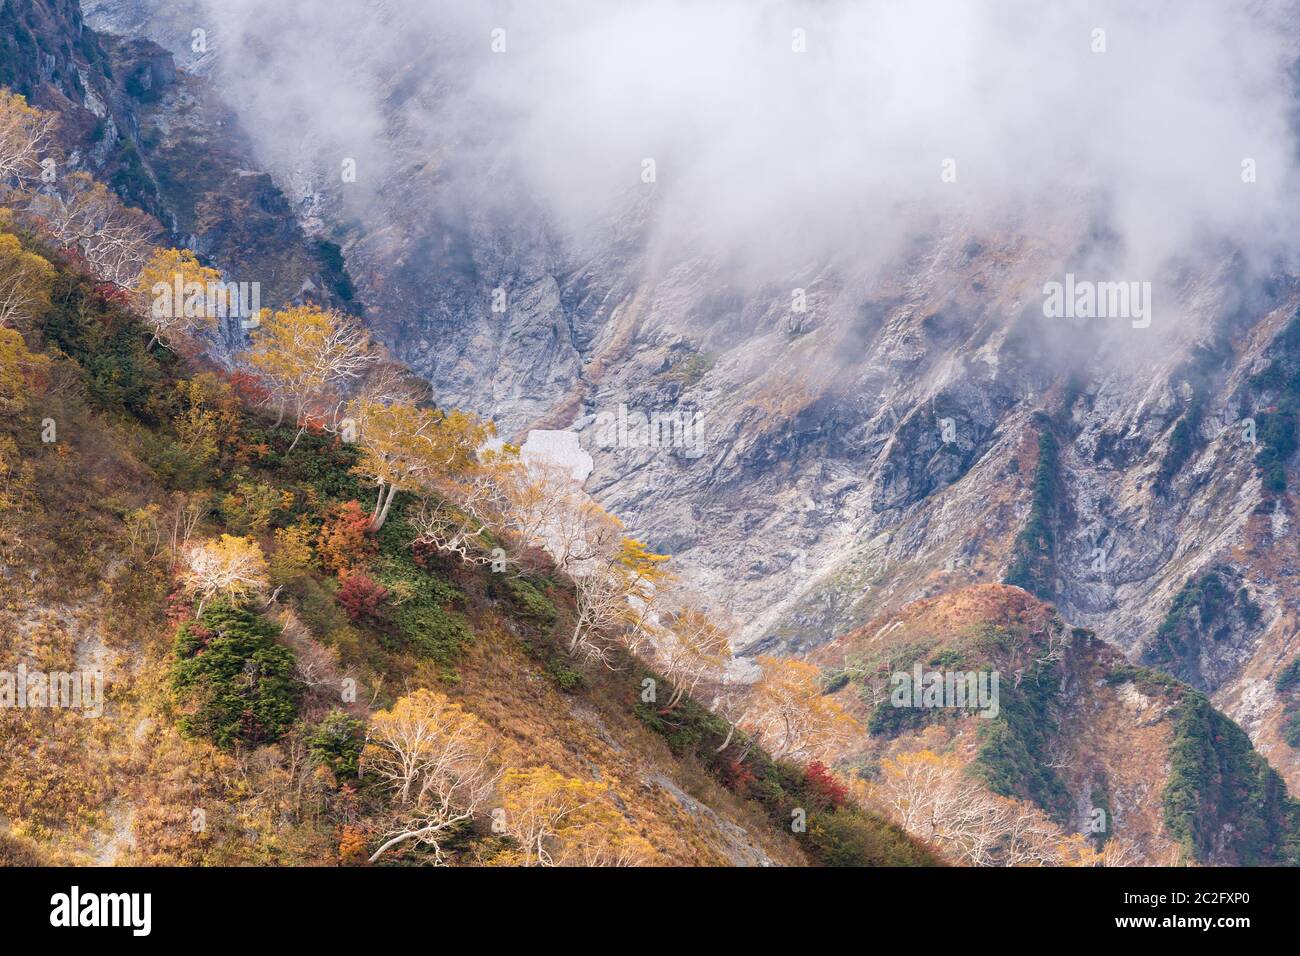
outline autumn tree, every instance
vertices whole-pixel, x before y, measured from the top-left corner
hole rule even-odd
[[[883,760],[879,780],[868,787],[868,802],[915,836],[934,844],[945,856],[966,865],[987,866],[1097,865],[1099,857],[1079,834],[1064,834],[1041,810],[1029,804],[993,794],[968,774],[956,756],[924,750]]]
[[[49,307],[54,275],[53,267],[42,257],[23,248],[18,236],[0,230],[0,327],[11,327],[19,323],[29,323],[44,313]],[[5,221],[0,217],[0,229]]]
[[[440,475],[429,487],[413,520],[419,533],[419,544],[474,565],[503,561],[515,567],[535,563],[545,555],[548,563],[566,572],[575,562],[592,558],[596,553],[588,544],[614,523],[581,492],[567,470],[536,462],[523,463],[516,446],[491,442],[479,448],[473,461]]]
[[[853,731],[856,725],[835,699],[822,692],[820,671],[816,666],[800,661],[761,656],[757,660],[762,672],[752,688],[747,721],[743,727],[776,759],[799,760],[833,754]]]
[[[440,693],[423,688],[399,699],[392,708],[373,715],[361,763],[363,773],[377,778],[391,792],[399,816],[384,834],[382,843],[369,858],[372,863],[394,847],[413,841],[432,847],[436,864],[444,862],[441,844],[451,830],[477,816],[493,791],[498,774],[491,765],[494,743],[491,731],[482,721]]]
[[[155,249],[143,266],[132,293],[133,303],[154,334],[149,344],[159,343],[169,347],[176,339],[192,337],[197,333],[215,326],[218,320],[217,312],[208,308],[208,289],[220,283],[221,276],[218,270],[201,265],[190,249]]]
[[[386,405],[361,399],[348,407],[356,423],[356,437],[362,454],[355,471],[374,480],[379,489],[372,520],[372,528],[377,531],[385,522],[394,497],[399,490],[419,491],[432,489],[439,480],[475,467],[477,453],[495,434],[493,424],[480,422],[475,416],[457,411],[446,413],[436,409],[400,404]]]
[[[527,532],[552,558],[558,569],[574,577],[597,566],[617,562],[623,535],[623,522],[602,508],[578,487],[566,470],[553,466],[536,467],[530,464],[525,471],[534,482],[535,495],[530,502],[532,511],[521,511],[518,519],[521,533]]]
[[[185,464],[193,470],[218,466],[231,457],[240,432],[241,412],[235,392],[225,381],[211,373],[203,372],[177,382],[174,391],[182,410],[173,418],[179,448],[183,453]]]
[[[302,523],[276,529],[274,534],[276,546],[270,560],[270,577],[273,584],[283,585],[305,574],[311,563],[314,553],[312,545],[313,533],[308,525]]]
[[[452,555],[467,564],[484,565],[492,563],[494,559],[491,548],[493,525],[490,515],[486,513],[492,494],[491,486],[481,483],[466,484],[464,497],[454,499],[439,493],[422,500],[419,511],[412,520],[418,534],[416,543],[445,555]]]
[[[708,705],[710,711],[724,720],[727,725],[727,731],[723,740],[715,749],[715,753],[721,753],[731,746],[737,729],[742,725],[746,725],[752,708],[750,703],[753,696],[753,687],[738,675],[732,676],[724,673],[722,680],[712,689]],[[738,764],[746,754],[742,754],[737,758],[733,758],[733,762]]]
[[[367,369],[364,379],[356,392],[356,399],[386,405],[396,404],[417,405],[430,403],[432,392],[428,382],[416,376],[408,366],[394,360],[383,350],[379,348],[376,359]]]
[[[524,464],[506,460],[498,470],[504,527],[517,542],[542,550],[551,557],[557,569],[567,574],[574,584],[575,616],[567,650],[572,656],[580,651],[603,659],[605,652],[597,638],[606,635],[619,637],[633,651],[646,632],[658,587],[668,578],[663,565],[669,557],[652,552],[644,543],[624,535],[623,523],[588,497],[564,469],[544,464]]]
[[[849,795],[848,787],[834,776],[833,772],[819,760],[812,760],[805,769],[805,788],[808,794],[824,808],[837,809],[847,802]]]
[[[582,525],[585,517],[581,510],[586,498],[568,470],[560,466],[543,462],[522,462],[516,452],[512,455],[502,454],[494,482],[501,499],[502,528],[523,548],[548,553],[558,567],[565,568],[574,558],[573,547],[566,547],[566,541],[586,552]]]
[[[182,583],[185,590],[199,598],[196,614],[201,614],[205,603],[213,597],[223,597],[234,603],[239,603],[266,589],[268,582],[266,561],[258,544],[250,538],[242,538],[224,534],[219,538],[190,547]]]
[[[158,224],[144,213],[126,206],[106,187],[82,171],[64,178],[59,189],[39,193],[33,198],[31,210],[43,227],[61,247],[78,255],[95,277],[125,289],[134,288],[151,251],[150,238],[158,232]]]
[[[313,304],[279,310],[263,320],[253,332],[253,347],[246,357],[249,363],[259,374],[278,405],[277,427],[282,423],[287,411],[292,410],[297,431],[289,450],[293,450],[312,418],[323,418],[332,422],[350,389],[360,382],[378,357],[366,332],[352,319],[332,310],[323,310]]]
[[[718,683],[723,679],[725,669],[732,656],[731,640],[728,632],[700,607],[688,602],[670,609],[654,643],[654,660],[661,674],[673,687],[673,692],[665,706],[665,710],[677,706],[685,695],[694,692],[701,682]]]
[[[502,545],[514,545],[522,540],[517,536],[506,537],[511,528],[510,515],[512,503],[507,493],[520,469],[517,448],[504,443],[498,448],[480,447],[472,459],[457,469],[444,471],[422,499],[418,513],[410,517],[418,533],[417,544],[443,554],[451,555],[468,564],[485,565],[502,559],[517,564],[518,554],[510,555]]]
[[[359,502],[351,501],[331,507],[318,535],[317,551],[321,562],[326,568],[344,578],[355,568],[363,564],[377,552],[377,545],[371,532],[372,518],[363,509]]]
[[[9,412],[25,407],[33,396],[42,390],[48,378],[50,362],[47,356],[29,350],[21,334],[12,329],[0,328],[0,412]]]
[[[210,496],[206,493],[186,494],[178,491],[172,494],[170,513],[163,518],[168,540],[169,568],[175,568],[180,561],[189,555],[191,538],[200,523],[211,510]]]
[[[641,541],[621,535],[621,523],[607,515],[609,523],[598,538],[587,542],[591,556],[570,566],[569,571],[574,589],[575,613],[567,651],[572,655],[581,651],[604,660],[605,655],[598,639],[605,634],[621,639],[631,650],[636,648],[650,619],[649,609],[654,598],[656,584],[666,575],[662,565],[668,558],[650,551]],[[590,509],[599,509],[592,501]]]
[[[41,160],[47,157],[53,147],[53,137],[56,121],[55,114],[30,107],[23,96],[0,89],[0,188],[21,188],[39,177]]]
[[[342,580],[336,600],[354,624],[380,624],[383,619],[383,606],[389,595],[388,590],[363,572],[355,571]]]
[[[43,392],[49,375],[50,363],[46,356],[29,350],[17,330],[0,328],[0,415],[6,415],[28,408],[33,400]],[[0,519],[8,511],[18,511],[34,500],[38,486],[36,467],[30,455],[24,455],[10,434],[0,433]],[[21,542],[18,535],[10,528],[0,526],[0,555],[8,559]]]
[[[161,509],[157,503],[151,503],[126,513],[125,524],[130,549],[129,554],[130,560],[135,561],[138,555],[147,564],[155,560],[161,551],[162,539],[158,519]]]
[[[505,771],[500,784],[504,828],[519,844],[519,862],[525,866],[581,865],[586,866],[628,866],[645,864],[653,858],[653,848],[639,836],[609,799],[607,784],[567,778],[547,766],[520,770],[513,769]]]

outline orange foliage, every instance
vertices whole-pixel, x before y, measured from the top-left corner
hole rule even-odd
[[[323,566],[342,577],[347,577],[353,569],[365,564],[377,551],[377,546],[370,532],[371,518],[362,508],[359,502],[354,500],[331,509],[318,538],[318,554]]]

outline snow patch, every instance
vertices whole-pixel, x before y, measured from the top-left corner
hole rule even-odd
[[[583,483],[591,473],[594,467],[593,457],[581,447],[578,434],[563,430],[530,430],[519,454],[525,464],[537,463],[555,465],[565,468],[579,484]]]

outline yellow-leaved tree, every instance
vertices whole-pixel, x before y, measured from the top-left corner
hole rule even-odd
[[[82,171],[63,177],[57,189],[37,193],[32,199],[31,210],[45,229],[61,247],[80,256],[88,269],[98,279],[128,290],[134,288],[141,271],[153,250],[149,240],[159,231],[159,224],[143,212],[126,206],[105,186]]]
[[[568,649],[571,656],[583,651],[586,655],[605,660],[606,656],[600,638],[605,635],[618,639],[633,652],[637,650],[646,632],[658,585],[668,577],[663,564],[670,558],[650,551],[644,543],[623,535],[621,521],[604,512],[593,501],[582,504],[581,520],[590,533],[582,542],[586,549],[581,559],[570,561],[568,568],[574,587],[575,613]]]
[[[748,713],[740,725],[776,759],[796,760],[817,758],[829,761],[843,744],[857,729],[857,724],[833,697],[823,693],[820,670],[814,665],[795,660],[761,656],[757,658],[762,673],[753,686],[748,702]]]
[[[612,802],[609,785],[568,778],[548,767],[507,770],[500,781],[502,820],[506,831],[520,846],[512,861],[525,866],[637,866],[652,862],[655,854],[652,846],[641,837]]]
[[[189,549],[182,584],[186,592],[200,598],[195,614],[201,614],[205,603],[213,597],[221,597],[238,603],[266,590],[268,583],[268,566],[261,549],[254,539],[223,534],[219,538],[196,544]]]
[[[10,218],[4,210],[0,210],[0,327],[11,327],[19,323],[32,322],[50,307],[50,296],[54,278],[54,268],[43,257],[24,248],[18,236],[5,230]]]
[[[217,310],[209,308],[208,289],[220,284],[221,276],[218,270],[201,265],[191,250],[160,247],[155,250],[144,265],[132,294],[136,309],[152,330],[153,336],[149,344],[160,343],[168,347],[175,340],[215,326],[218,320]]]
[[[50,157],[56,120],[55,114],[31,107],[23,96],[0,89],[0,189],[5,190],[23,187],[40,176],[40,162]]]
[[[393,707],[373,714],[361,760],[361,773],[378,778],[391,793],[396,815],[369,861],[374,862],[391,849],[412,841],[432,847],[435,863],[443,863],[442,843],[450,831],[479,814],[490,796],[499,775],[491,763],[495,744],[492,732],[485,723],[439,692],[422,688],[397,700]]]
[[[50,365],[49,359],[43,354],[30,352],[19,332],[12,329],[0,328],[0,413],[6,416],[29,407],[33,399],[43,392]],[[11,435],[0,432],[0,518],[4,512],[20,508],[34,496],[37,482],[35,467],[30,455],[24,455]],[[8,555],[18,541],[18,535],[0,525],[0,555]]]
[[[0,411],[11,412],[25,406],[43,387],[51,363],[46,355],[29,351],[21,334],[13,329],[0,328]]]
[[[288,409],[292,409],[297,432],[289,449],[294,448],[311,419],[319,419],[328,425],[334,423],[349,390],[362,380],[380,356],[372,347],[368,334],[352,319],[336,311],[321,309],[313,304],[282,309],[264,318],[253,332],[253,347],[245,358],[261,376],[279,407],[277,427],[283,420]]]
[[[361,456],[355,471],[375,481],[379,489],[372,520],[372,529],[377,530],[384,524],[396,492],[432,490],[439,481],[476,468],[478,451],[496,434],[491,422],[482,422],[473,415],[457,411],[448,412],[401,403],[386,404],[360,399],[350,405],[350,416],[354,422]]]
[[[664,678],[672,684],[674,691],[664,706],[666,710],[676,707],[685,695],[693,693],[701,683],[720,684],[724,678],[726,668],[733,655],[729,631],[712,618],[704,609],[693,603],[684,601],[669,609],[654,643],[654,660]]]

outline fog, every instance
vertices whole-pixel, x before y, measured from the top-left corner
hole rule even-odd
[[[576,249],[603,240],[612,222],[642,231],[652,250],[710,255],[764,274],[817,262],[868,269],[918,234],[954,228],[1047,235],[1083,223],[1113,236],[1128,277],[1147,278],[1171,258],[1222,242],[1239,246],[1262,269],[1293,253],[1297,236],[1296,61],[1300,19],[1291,0],[1145,0],[1141,3],[921,0],[902,2],[667,0],[509,2],[386,0],[342,5],[333,0],[223,0],[208,2],[207,25],[219,47],[214,77],[242,113],[264,163],[331,192],[341,157],[357,159],[356,198],[401,189],[408,164],[421,155],[438,163],[458,202],[544,222]],[[642,181],[646,159],[654,160],[654,183]],[[1243,162],[1253,167],[1254,182],[1243,182]]]

